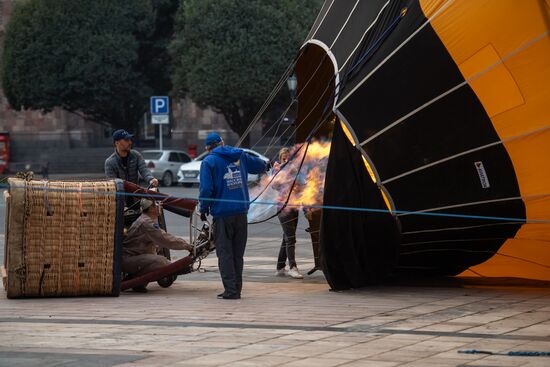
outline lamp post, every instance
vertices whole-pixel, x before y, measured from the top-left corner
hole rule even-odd
[[[294,125],[296,119],[297,113],[297,102],[296,98],[297,82],[297,78],[294,73],[287,79],[287,86],[289,90],[291,99],[291,106],[288,112],[289,117],[285,117],[283,123],[290,125]],[[296,132],[291,130],[290,134],[283,134],[288,136],[284,145],[294,145],[295,135]]]
[[[287,83],[288,89],[289,89],[292,102],[294,102],[295,96],[296,98],[297,80],[295,74],[293,74],[288,78]]]

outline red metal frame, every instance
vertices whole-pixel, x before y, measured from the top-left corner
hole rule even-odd
[[[6,172],[8,168],[9,161],[10,155],[10,140],[9,133],[7,132],[0,132],[0,174],[2,174]]]

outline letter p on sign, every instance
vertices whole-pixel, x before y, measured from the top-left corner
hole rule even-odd
[[[169,113],[169,100],[167,96],[152,96],[151,99],[151,114],[154,115],[168,115]]]

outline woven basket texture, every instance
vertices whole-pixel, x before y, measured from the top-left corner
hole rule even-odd
[[[82,182],[44,181],[35,180],[29,181],[10,179],[10,193],[8,221],[8,282],[8,297],[34,297],[100,295],[111,295],[113,288],[113,278],[116,217],[116,187],[114,181]],[[22,212],[22,219],[13,218],[16,212]],[[15,199],[19,196],[24,202]],[[15,223],[21,219],[23,223]]]

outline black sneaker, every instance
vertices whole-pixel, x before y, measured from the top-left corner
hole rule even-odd
[[[220,293],[222,294],[218,294],[217,297],[219,299],[239,299],[241,298],[240,295],[228,295],[224,293]]]
[[[239,295],[223,295],[223,297],[221,298],[226,299],[239,299],[242,297]]]

